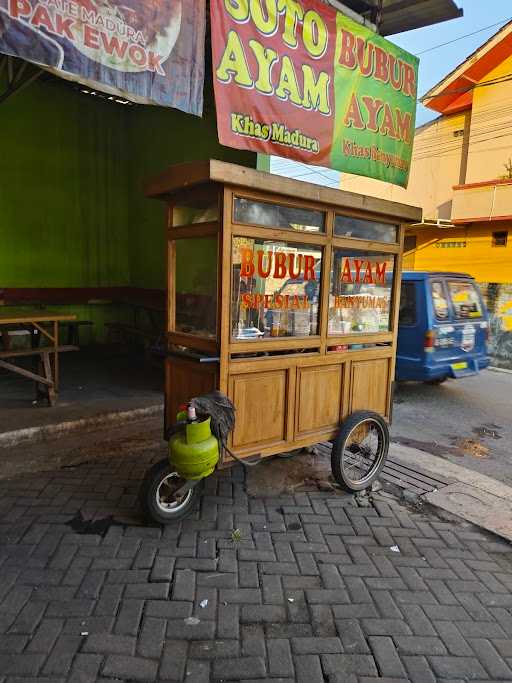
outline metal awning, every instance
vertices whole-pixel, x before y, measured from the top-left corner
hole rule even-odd
[[[384,36],[395,34],[457,18],[463,16],[463,10],[458,8],[454,0],[341,0],[341,2],[355,12],[363,16],[379,26],[379,33]]]

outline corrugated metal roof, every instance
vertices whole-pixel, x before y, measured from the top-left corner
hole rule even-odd
[[[379,32],[383,35],[390,35],[430,25],[442,22],[462,16],[463,10],[458,8],[454,0],[383,0],[380,28]],[[356,12],[374,21],[379,4],[378,0],[342,0],[342,2]]]

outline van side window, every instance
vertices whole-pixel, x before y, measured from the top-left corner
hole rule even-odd
[[[400,307],[399,316],[399,325],[407,325],[411,326],[415,324],[417,319],[416,312],[416,285],[412,282],[402,282],[401,289]]]
[[[476,287],[472,282],[464,281],[448,281],[448,288],[455,313],[456,318],[460,319],[473,318],[478,318],[482,316],[482,309],[478,293]]]
[[[432,297],[434,310],[437,320],[444,320],[448,319],[449,315],[449,311],[448,302],[444,290],[442,282],[433,282],[431,288],[432,286]]]

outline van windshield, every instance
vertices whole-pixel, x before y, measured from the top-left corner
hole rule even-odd
[[[453,306],[456,318],[458,319],[477,318],[482,317],[482,309],[479,295],[475,286],[472,282],[464,281],[450,281],[447,283],[450,296]]]

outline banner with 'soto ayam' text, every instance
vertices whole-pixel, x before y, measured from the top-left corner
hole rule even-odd
[[[172,107],[197,115],[202,115],[204,74],[205,0],[0,0],[0,53],[23,59],[45,67],[57,75],[141,103]]]
[[[418,59],[319,0],[211,0],[213,71],[219,140],[224,145],[283,157],[374,178],[407,187],[415,127],[417,88]]]

